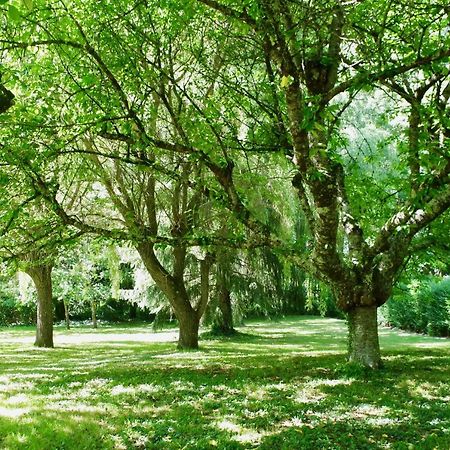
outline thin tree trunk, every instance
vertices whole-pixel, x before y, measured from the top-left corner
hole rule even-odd
[[[348,318],[349,337],[348,358],[349,362],[353,362],[374,369],[381,367],[381,363],[380,348],[378,336],[377,311],[377,306],[365,306],[363,307],[357,307],[348,312]]]
[[[214,256],[211,254],[207,254],[204,260],[200,260],[200,270],[201,280],[200,299],[196,308],[199,317],[201,318],[204,314],[208,306],[210,299],[210,274],[212,265],[214,261]]]
[[[97,328],[98,327],[96,313],[97,306],[95,300],[91,301],[91,313],[93,328]]]
[[[70,328],[70,324],[69,307],[68,302],[65,300],[63,300],[64,310],[66,327],[68,331]]]
[[[219,267],[218,270],[218,277],[217,281],[218,285],[217,289],[218,301],[218,306],[220,313],[216,323],[216,327],[224,334],[232,334],[235,332],[233,324],[233,316],[231,300],[231,292],[227,285],[226,276],[224,272],[224,269]]]
[[[26,269],[27,274],[32,278],[37,292],[37,320],[36,337],[34,345],[38,347],[46,347],[51,348],[54,346],[53,339],[53,313],[52,290],[52,281],[51,277],[52,265],[41,265],[39,266],[31,266]]]

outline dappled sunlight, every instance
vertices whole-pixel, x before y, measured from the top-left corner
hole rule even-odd
[[[440,338],[443,340],[440,342],[419,342],[421,343],[412,344],[413,347],[421,349],[425,349],[448,348],[450,347],[450,340],[447,338]]]
[[[150,330],[145,333],[115,333],[110,330],[109,333],[98,333],[94,332],[87,334],[75,335],[55,334],[55,345],[80,344],[105,342],[112,343],[124,343],[125,346],[129,342],[153,343],[160,342],[175,342],[178,337],[178,331],[176,330],[165,332],[153,332]]]
[[[350,385],[353,381],[350,379],[343,380],[339,379],[334,379],[330,380],[324,379],[313,379],[305,383],[294,393],[293,398],[294,402],[302,404],[310,404],[319,403],[325,399],[329,395],[322,391],[320,387],[327,386],[335,386]]]
[[[86,403],[79,402],[70,400],[61,400],[49,406],[48,411],[54,411],[60,413],[62,412],[67,413],[77,413],[73,416],[73,420],[79,422],[85,419],[82,415],[87,413],[92,414],[101,415],[107,413],[111,416],[116,416],[119,414],[119,410],[112,405],[108,404],[93,405]]]
[[[328,319],[296,320],[289,318],[277,323],[254,324],[244,327],[245,333],[234,338],[202,340],[200,351],[176,351],[174,342],[150,342],[138,326],[129,335],[122,329],[108,342],[106,332],[99,333],[99,341],[91,342],[97,333],[85,333],[87,342],[75,341],[45,352],[20,343],[2,348],[3,358],[0,362],[0,437],[0,448],[16,449],[27,448],[29,442],[19,443],[20,435],[27,439],[33,434],[33,450],[52,447],[51,443],[80,438],[80,448],[95,448],[90,443],[101,442],[101,449],[158,448],[164,449],[189,448],[279,448],[279,442],[298,442],[299,436],[314,440],[317,434],[339,434],[351,440],[355,435],[368,448],[390,447],[400,432],[414,443],[434,434],[441,436],[450,428],[450,414],[446,412],[449,403],[448,368],[450,354],[441,347],[432,352],[428,349],[401,346],[402,353],[392,348],[385,359],[387,369],[361,379],[341,369],[345,350],[345,323],[332,320],[332,327],[341,328],[341,332],[319,332]],[[390,330],[383,338],[388,342],[402,340]],[[432,415],[433,422],[424,420],[424,414]],[[373,444],[367,433],[376,437]],[[320,445],[314,448],[334,448]]]
[[[448,391],[448,383],[437,383],[423,382],[419,380],[407,379],[398,384],[398,388],[406,389],[411,397],[419,397],[428,401],[439,401],[444,402],[450,404],[450,394]],[[441,392],[446,392],[443,396]]]
[[[379,327],[379,331],[380,341],[382,348],[390,349],[393,348],[398,348],[398,346],[422,349],[446,349],[450,350],[450,339],[441,337],[432,337],[408,332],[401,330],[395,330],[384,327]]]
[[[2,376],[0,379],[0,393],[8,393],[26,391],[32,389],[34,385],[31,381],[16,381],[15,377]]]
[[[255,445],[259,443],[263,437],[268,435],[270,433],[250,429],[243,426],[235,422],[236,418],[232,416],[215,423],[218,429],[230,433],[232,439],[238,442],[249,443]]]
[[[23,408],[17,407],[13,408],[9,408],[0,406],[0,416],[3,417],[12,418],[16,419],[30,412],[30,408],[25,407]]]

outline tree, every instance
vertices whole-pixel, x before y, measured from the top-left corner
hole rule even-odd
[[[63,64],[58,73],[64,90],[53,93],[59,100],[46,106],[37,115],[44,117],[44,123],[31,124],[34,146],[41,155],[46,154],[57,162],[61,155],[89,179],[78,181],[84,186],[101,183],[109,199],[107,207],[116,209],[108,221],[97,212],[105,213],[104,196],[96,203],[90,198],[74,207],[63,200],[66,196],[58,191],[63,183],[58,183],[57,189],[49,189],[45,167],[35,163],[29,176],[41,195],[52,207],[66,226],[78,227],[82,231],[133,242],[154,281],[167,297],[180,323],[180,348],[194,348],[198,347],[198,331],[199,321],[206,307],[207,295],[200,295],[197,301],[191,299],[185,278],[188,245],[203,242],[192,235],[195,227],[203,223],[198,210],[205,202],[204,171],[197,161],[191,160],[189,153],[176,151],[170,154],[154,152],[148,146],[164,149],[163,135],[175,136],[183,142],[176,150],[188,145],[191,138],[185,129],[187,120],[194,116],[190,105],[186,105],[179,93],[173,89],[171,78],[160,76],[163,71],[182,78],[189,76],[189,60],[175,64],[175,56],[180,54],[184,57],[184,49],[179,49],[185,34],[177,36],[177,40],[168,41],[164,36],[166,22],[161,11],[155,7],[149,24],[142,22],[142,7],[131,22],[126,17],[117,28],[108,29],[108,37],[97,50],[92,45],[92,36],[97,36],[90,9],[70,9],[61,2],[61,6],[67,16],[52,25],[50,35],[72,33],[73,40],[62,41],[49,38],[47,31],[42,31],[48,39],[36,44],[49,45],[48,53],[30,56],[30,66],[55,67],[51,51],[69,60],[75,55],[81,56],[80,62],[70,67]],[[132,104],[127,92],[136,88],[136,78],[125,76],[119,79],[113,72],[124,64],[123,56],[111,51],[110,43],[120,37],[120,33],[140,34],[143,45],[155,50],[157,57],[150,67],[145,53],[129,51],[130,61],[137,57],[135,69],[146,72],[147,85],[141,96],[140,106]],[[73,122],[67,125],[55,125],[45,122],[55,111],[55,105],[67,109],[65,117]],[[169,245],[173,248],[170,266],[164,265],[154,245]],[[45,24],[48,17],[46,7],[41,10],[36,8],[31,15]],[[98,80],[98,90],[80,89],[80,83],[91,83]],[[156,30],[158,35],[156,43],[146,30],[147,24]],[[85,109],[72,104],[76,96],[82,98]],[[42,71],[40,85],[35,85],[37,91],[47,85]],[[85,77],[86,64],[93,69],[94,77]],[[112,108],[111,118],[98,119]],[[115,16],[116,6],[103,11]],[[75,137],[65,144],[69,130]],[[9,41],[12,47],[23,46],[16,41]],[[170,237],[157,236],[161,229]],[[76,70],[80,80],[74,79],[72,70]],[[198,263],[204,268],[208,267],[207,261]],[[52,68],[47,76],[54,77]],[[62,127],[64,133],[54,132]],[[47,83],[55,84],[52,79],[47,79]],[[129,45],[137,45],[132,38]],[[91,206],[103,202],[102,207]]]
[[[2,42],[7,50],[46,48],[30,66],[40,66],[40,84],[47,76],[47,86],[55,76],[53,52],[63,61],[56,74],[67,91],[52,92],[62,110],[72,137],[62,151],[51,144],[58,156],[79,153],[95,155],[101,163],[95,165],[104,184],[114,181],[109,190],[128,230],[125,237],[137,243],[144,261],[163,290],[174,299],[185,298],[179,278],[160,265],[154,251],[157,242],[172,245],[182,263],[186,245],[218,244],[217,234],[195,235],[196,226],[182,229],[187,232],[161,236],[160,230],[138,219],[135,198],[128,202],[132,190],[123,173],[143,168],[144,173],[163,174],[172,180],[170,186],[189,190],[185,203],[197,192],[220,199],[248,230],[230,239],[254,248],[263,245],[278,249],[295,264],[332,287],[337,306],[348,314],[350,338],[349,360],[374,368],[381,364],[375,311],[389,298],[397,275],[425,228],[448,208],[450,201],[446,99],[448,88],[449,37],[446,33],[448,10],[423,0],[392,5],[378,0],[362,2],[313,2],[250,0],[242,7],[232,1],[200,0],[196,1],[131,5],[119,2],[79,7],[61,2],[49,21],[47,8],[37,9],[24,18],[26,24],[46,24],[24,39],[27,27],[16,29]],[[397,93],[406,76],[411,84],[408,94],[413,96],[430,75],[437,79],[423,99],[433,113],[434,123],[425,127],[425,113],[417,118],[427,137],[417,141],[415,124],[400,147],[385,144],[376,149],[380,158],[388,152],[398,155],[397,191],[384,206],[371,196],[362,212],[360,179],[371,179],[357,154],[358,171],[351,172],[353,159],[347,158],[342,117],[357,96],[368,98],[367,90],[387,89]],[[256,204],[263,198],[282,206],[286,200],[271,189],[268,181],[274,173],[291,181],[308,224],[310,241],[297,241],[294,233],[280,233]],[[79,221],[43,183],[40,192],[66,224],[96,232],[96,226]],[[122,181],[116,177],[112,162],[106,164],[106,182],[101,169],[105,160],[119,161]],[[185,300],[178,306],[180,318],[194,315]],[[154,197],[154,184],[135,191]],[[392,105],[399,105],[397,98],[385,98]],[[108,20],[98,20],[99,9]],[[221,245],[230,244],[229,239],[220,238]],[[400,14],[410,20],[398,22]],[[123,235],[123,229],[108,234]],[[396,117],[400,120],[404,111],[398,111]],[[377,126],[377,118],[368,118]]]
[[[431,71],[438,80],[442,93],[429,99],[430,107],[437,113],[445,103],[448,81],[448,39],[442,32],[447,25],[445,7],[429,8],[427,1],[398,6],[410,19],[406,34],[403,24],[392,24],[389,15],[395,7],[377,2],[369,4],[331,2],[306,4],[285,1],[249,3],[249,8],[241,10],[226,2],[221,3],[213,0],[198,0],[233,21],[243,23],[247,26],[241,37],[250,32],[258,42],[268,62],[267,79],[272,78],[271,64],[277,70],[286,107],[285,119],[296,172],[292,180],[313,237],[309,270],[333,287],[338,306],[349,315],[349,360],[374,368],[381,363],[377,331],[376,311],[390,296],[395,278],[411,250],[415,236],[448,208],[450,201],[448,142],[441,121],[437,131],[441,141],[435,144],[434,158],[425,157],[428,148],[416,142],[415,130],[409,131],[410,165],[404,178],[414,189],[403,196],[376,230],[365,230],[349,194],[351,190],[336,140],[340,117],[357,92],[363,87],[384,83],[393,86],[407,73],[410,78],[421,79]],[[232,191],[234,165],[230,159],[217,177],[227,193]],[[418,180],[417,156],[421,158],[428,176]],[[403,44],[396,47],[395,59],[390,57],[398,40]],[[234,199],[234,210],[243,203]],[[345,45],[354,39],[356,46]],[[384,22],[378,23],[378,17],[385,17]],[[409,121],[415,125],[417,116]],[[338,100],[346,94],[346,101]]]
[[[0,151],[1,158],[0,175],[0,209],[1,213],[0,226],[0,258],[16,270],[22,270],[30,276],[35,286],[37,295],[36,346],[41,347],[53,347],[53,297],[52,274],[55,258],[63,243],[69,242],[78,236],[78,232],[72,233],[58,221],[57,217],[42,199],[32,177],[34,161],[29,159],[29,148],[24,147],[21,152],[16,153],[10,152],[3,144]],[[54,167],[48,173],[53,173]]]
[[[31,277],[35,286],[37,294],[37,324],[35,345],[39,347],[53,347],[53,318],[52,285],[51,273],[53,265],[51,253],[42,250],[41,244],[49,237],[41,231],[48,225],[48,217],[45,213],[45,207],[41,208],[35,195],[25,191],[20,186],[22,179],[13,164],[9,165],[6,159],[4,159],[0,173],[0,208],[2,215],[0,222],[1,226],[0,259],[7,261],[16,269],[21,269]]]
[[[29,254],[23,264],[23,269],[32,279],[36,289],[37,297],[37,312],[36,333],[35,346],[53,348],[53,306],[52,279],[51,275],[53,267],[52,261],[43,255],[35,252]]]

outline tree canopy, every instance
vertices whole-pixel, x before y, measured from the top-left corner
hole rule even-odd
[[[2,54],[1,128],[2,198],[18,193],[17,207],[2,199],[6,218],[28,207],[27,199],[37,197],[51,213],[50,230],[60,226],[72,233],[91,233],[134,244],[158,287],[167,295],[180,322],[182,346],[196,346],[196,340],[182,337],[194,333],[206,305],[189,297],[184,281],[189,246],[203,247],[206,255],[212,248],[248,248],[267,247],[331,287],[338,308],[348,314],[350,337],[349,359],[374,368],[380,365],[376,310],[388,300],[400,271],[415,252],[439,240],[446,226],[450,201],[450,131],[449,8],[445,4],[421,0],[392,2],[381,0],[335,0],[304,2],[286,0],[108,1],[89,2],[55,0],[50,2],[24,1],[21,8],[5,1],[0,43]],[[163,262],[157,246],[173,248],[170,262]],[[17,170],[14,180],[6,175]],[[297,224],[305,223],[300,235]]]

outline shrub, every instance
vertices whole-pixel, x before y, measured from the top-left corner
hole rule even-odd
[[[450,336],[450,277],[438,282],[433,282],[429,284],[428,288],[419,294],[419,307],[422,324],[426,330],[427,333],[433,336]]]
[[[382,314],[388,325],[415,332],[426,333],[433,336],[450,336],[450,277],[445,278],[437,281],[412,282],[409,286],[400,285],[394,294],[382,309]]]
[[[24,303],[17,299],[14,294],[5,289],[0,289],[0,325],[24,324],[27,325],[33,323],[35,319],[36,307],[34,303]]]

